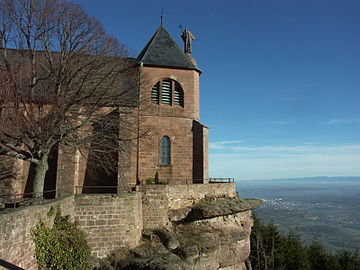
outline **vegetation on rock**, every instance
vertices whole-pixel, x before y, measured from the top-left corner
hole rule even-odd
[[[90,249],[86,242],[85,235],[79,228],[77,224],[70,221],[70,216],[62,216],[59,208],[54,211],[53,209],[49,211],[48,215],[55,215],[54,220],[54,224],[52,228],[47,227],[41,219],[32,232],[36,249],[36,256],[39,269],[74,269],[78,270],[93,269],[89,262],[90,254]]]
[[[146,184],[149,185],[167,185],[168,183],[168,181],[160,181],[160,180],[156,178],[151,177],[146,179]]]

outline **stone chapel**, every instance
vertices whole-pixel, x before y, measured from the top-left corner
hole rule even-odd
[[[111,175],[101,175],[92,181],[87,181],[86,167],[90,166],[75,149],[68,149],[64,146],[59,146],[51,156],[49,163],[49,169],[46,175],[44,191],[57,190],[63,190],[73,193],[98,193],[115,192],[139,189],[151,177],[170,184],[193,184],[208,183],[208,128],[200,122],[200,110],[199,106],[200,94],[199,78],[201,73],[195,60],[191,55],[191,42],[194,37],[187,29],[183,32],[184,50],[180,48],[162,24],[135,60],[142,81],[139,92],[140,106],[137,110],[140,125],[149,131],[147,135],[128,145],[127,151],[118,156],[118,170]],[[3,179],[0,183],[0,195],[12,193],[31,193],[32,182],[31,177],[33,168],[28,163],[16,160],[12,169],[17,170],[16,178]],[[55,192],[45,193],[45,197],[52,198],[56,196]]]

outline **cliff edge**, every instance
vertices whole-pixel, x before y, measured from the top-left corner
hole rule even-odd
[[[253,220],[250,211],[262,205],[262,200],[224,197],[220,198],[213,197],[203,199],[191,206],[169,211],[168,215],[169,223],[165,226],[151,230],[144,230],[141,242],[136,248],[129,250],[123,248],[115,251],[109,256],[102,260],[98,269],[103,270],[128,269],[171,270],[192,269],[190,270],[205,269],[210,270],[214,269],[229,270],[235,269],[244,270],[250,270],[251,266],[247,261],[250,251],[250,237]]]

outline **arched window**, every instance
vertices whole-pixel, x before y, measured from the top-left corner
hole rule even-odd
[[[184,106],[184,93],[182,88],[180,84],[174,80],[170,79],[159,80],[152,88],[151,93],[151,102],[154,103],[158,104],[175,105]]]
[[[164,136],[161,138],[160,147],[160,164],[163,165],[169,165],[171,161],[171,142],[169,137],[168,136]]]

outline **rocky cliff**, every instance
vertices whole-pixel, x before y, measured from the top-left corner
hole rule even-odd
[[[140,245],[131,250],[119,249],[102,261],[98,269],[104,270],[123,269],[177,270],[184,269],[194,270],[199,269],[246,270],[250,269],[247,259],[250,253],[250,235],[253,222],[250,211],[260,206],[263,201],[256,199],[246,199],[225,197],[221,198],[212,197],[203,199],[191,206],[169,211],[169,225],[157,229],[144,231]]]

